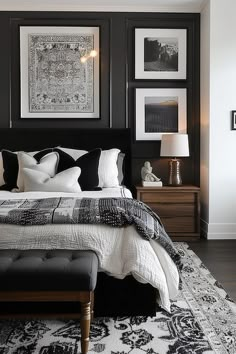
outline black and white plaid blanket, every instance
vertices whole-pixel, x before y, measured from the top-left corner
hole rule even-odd
[[[134,225],[139,234],[147,240],[153,239],[158,241],[166,250],[178,267],[180,267],[180,256],[166,232],[158,216],[146,205],[142,202],[134,199],[124,198],[81,198],[60,197],[56,198],[36,199],[24,199],[0,200],[0,223],[8,224],[25,225],[66,224],[104,224],[116,227],[124,227],[130,225]]]

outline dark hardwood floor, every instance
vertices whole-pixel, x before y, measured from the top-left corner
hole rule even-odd
[[[200,239],[199,241],[188,243],[190,247],[198,256],[202,261],[206,267],[210,270],[213,276],[220,282],[232,299],[236,302],[236,240],[212,240]]]

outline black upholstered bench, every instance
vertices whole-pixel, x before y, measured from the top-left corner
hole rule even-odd
[[[80,302],[81,308],[80,314],[81,334],[81,348],[83,354],[87,353],[89,342],[90,322],[93,316],[93,294],[96,284],[97,279],[98,261],[96,254],[90,251],[55,250],[51,251],[45,250],[27,250],[23,251],[15,250],[0,250],[0,301],[5,302],[69,302]],[[0,317],[6,317],[6,314],[0,314]],[[68,318],[66,313],[61,315]],[[14,317],[13,313],[8,315]],[[35,316],[35,314],[30,315]]]

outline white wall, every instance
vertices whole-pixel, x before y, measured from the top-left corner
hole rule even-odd
[[[201,47],[201,132],[201,163],[202,211],[202,225],[209,239],[224,238],[236,238],[236,131],[231,131],[231,110],[236,110],[236,23],[235,19],[236,7],[236,0],[212,0],[207,3],[202,12],[201,37],[202,42]]]
[[[204,8],[201,13],[201,35],[200,39],[201,47],[201,55],[200,66],[201,70],[200,79],[201,87],[200,91],[201,107],[201,135],[200,139],[201,143],[200,156],[201,163],[200,170],[201,200],[201,207],[202,223],[204,223],[204,230],[206,229],[209,222],[209,154],[209,128],[210,106],[210,39],[210,2],[208,2]]]

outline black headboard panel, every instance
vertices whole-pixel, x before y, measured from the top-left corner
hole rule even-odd
[[[130,188],[131,186],[131,142],[130,129],[56,129],[37,129],[19,129],[14,128],[10,129],[0,129],[0,149],[7,149],[13,151],[34,151],[43,149],[49,147],[63,146],[64,147],[91,150],[98,147],[102,148],[103,150],[113,148],[118,148],[126,155],[125,160],[125,185]]]

